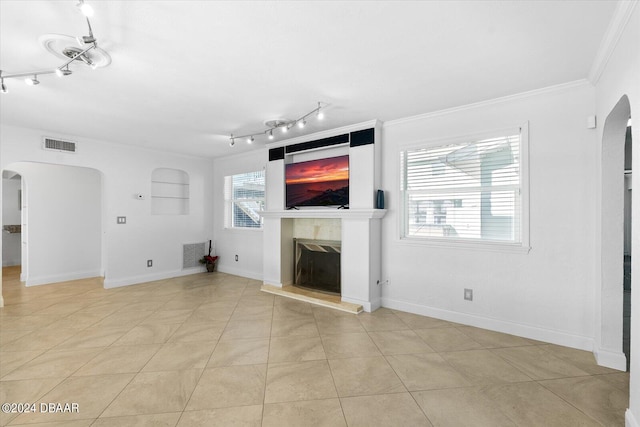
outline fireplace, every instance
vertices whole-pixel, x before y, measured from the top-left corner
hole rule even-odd
[[[301,287],[317,291],[326,292],[340,295],[341,291],[341,241],[298,239],[294,240],[294,282],[295,286]]]

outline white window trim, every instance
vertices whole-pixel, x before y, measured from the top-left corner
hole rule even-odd
[[[411,237],[403,236],[404,220],[404,202],[402,197],[398,197],[395,203],[396,212],[398,212],[398,219],[396,223],[396,243],[413,246],[453,249],[476,250],[494,252],[521,253],[527,253],[531,250],[530,243],[530,181],[529,158],[529,121],[517,125],[494,130],[463,135],[450,138],[442,138],[426,140],[399,145],[396,150],[394,161],[398,161],[403,151],[433,146],[434,147],[490,138],[507,134],[520,127],[520,158],[521,216],[521,242],[517,243],[480,241],[450,238],[446,239]],[[400,194],[402,170],[398,166],[396,178],[396,187]]]
[[[227,178],[231,178],[229,181],[232,190],[232,178],[236,175],[240,175],[248,173],[258,172],[261,170],[250,170],[250,171],[234,173],[223,176],[223,194],[224,212],[223,225],[226,232],[250,233],[261,232],[264,230],[264,225],[261,218],[260,227],[238,227],[232,226],[232,214],[233,199],[227,199],[226,195],[227,193]],[[254,199],[257,200],[262,200],[265,205],[267,197],[266,190],[266,172],[263,167],[262,172],[264,173],[265,185],[265,194],[263,199]]]

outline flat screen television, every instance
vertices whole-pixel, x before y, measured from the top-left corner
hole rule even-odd
[[[327,206],[348,207],[349,201],[349,155],[341,156],[287,164],[285,168],[286,204],[287,209],[300,207]]]

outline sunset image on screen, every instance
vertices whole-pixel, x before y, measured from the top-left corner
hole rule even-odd
[[[285,170],[286,194],[286,201],[287,207],[306,206],[329,206],[333,205],[342,206],[348,205],[349,172],[349,155],[288,164]]]
[[[348,156],[342,156],[340,157],[321,159],[308,162],[295,163],[287,165],[286,180],[286,184],[295,184],[319,182],[332,181],[348,180],[349,177],[348,172],[349,167]]]

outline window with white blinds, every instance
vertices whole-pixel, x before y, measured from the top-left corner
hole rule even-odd
[[[526,218],[523,214],[523,177],[522,160],[523,144],[522,129],[515,129],[499,136],[443,145],[407,149],[401,152],[401,186],[403,215],[402,238],[448,241],[487,242],[503,243],[520,246],[525,238],[523,222]]]
[[[225,226],[228,228],[242,228],[255,229],[262,228],[262,219],[258,212],[264,210],[265,194],[265,176],[264,169],[260,171],[250,172],[225,177]]]

